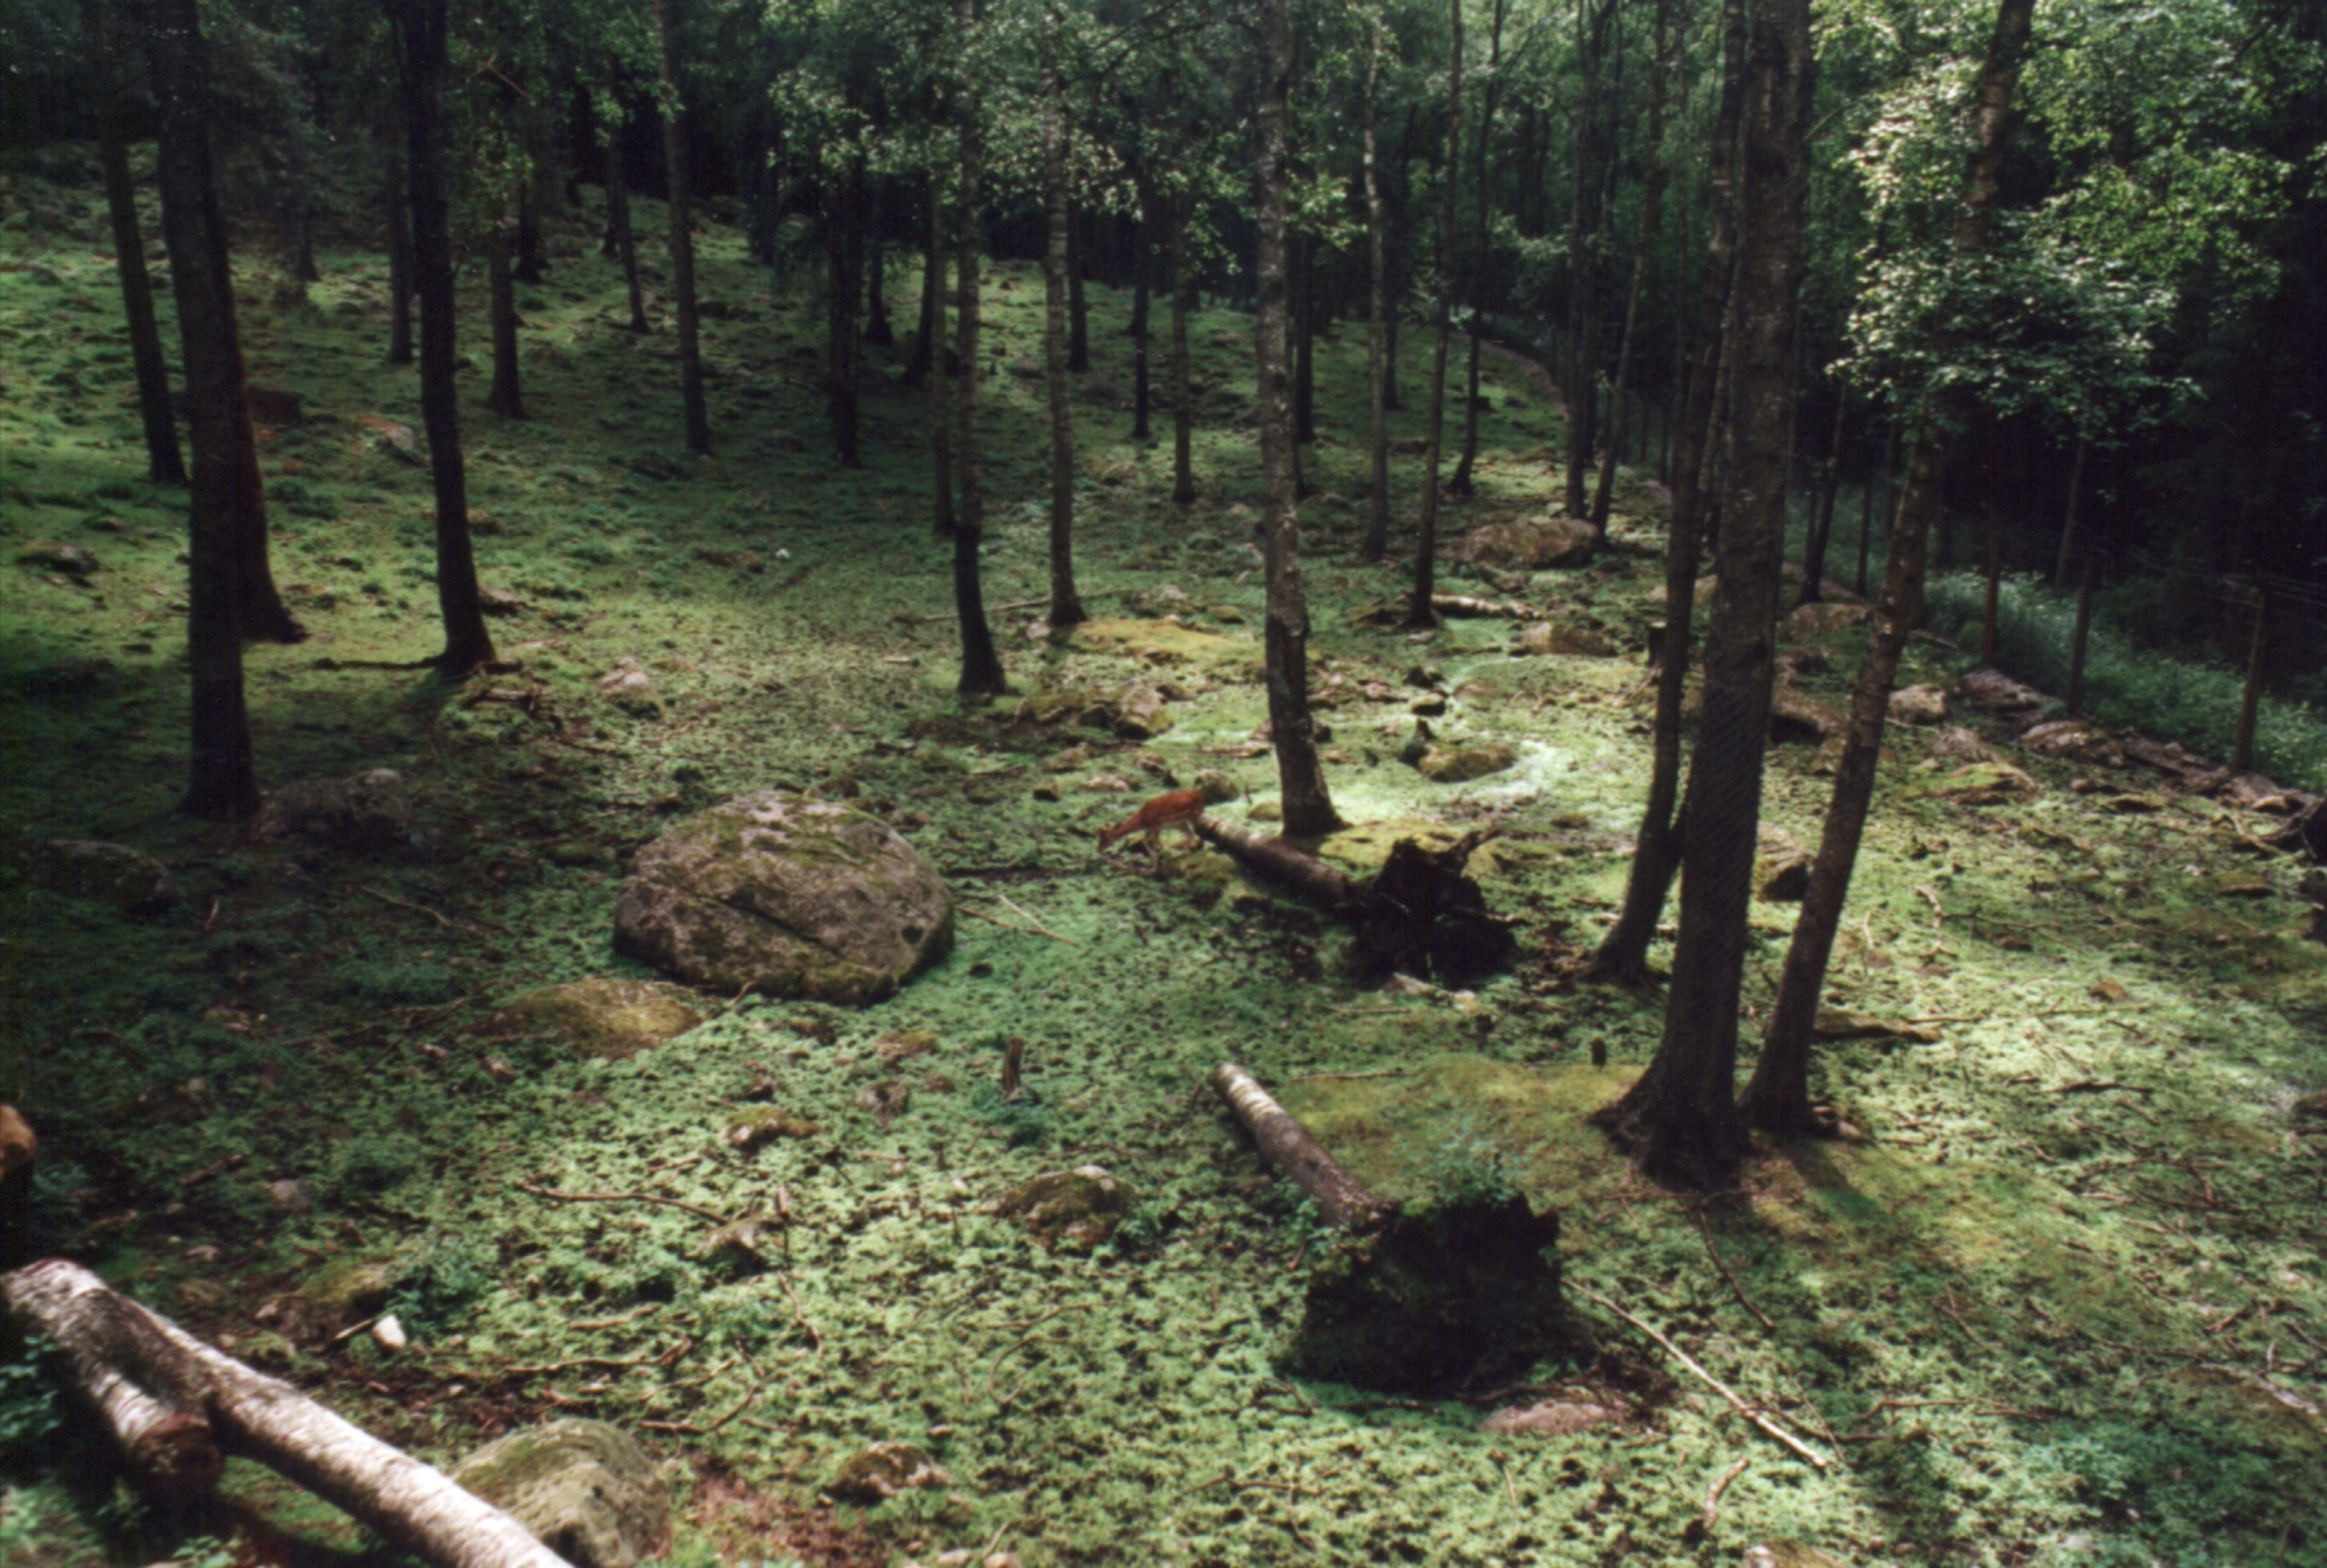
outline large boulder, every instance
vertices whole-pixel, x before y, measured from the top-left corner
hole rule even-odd
[[[883,1000],[949,950],[953,931],[952,901],[935,866],[883,823],[850,807],[764,790],[735,798],[675,826],[640,851],[622,888],[616,912],[615,947],[690,983],[733,993],[749,986],[769,994],[859,1004]]]
[[[344,778],[300,779],[287,782],[266,797],[258,824],[258,835],[265,839],[295,841],[310,847],[361,854],[401,849],[412,842],[413,810],[400,774],[389,769],[375,769]]]
[[[1475,563],[1532,571],[1559,566],[1582,565],[1592,557],[1597,540],[1589,524],[1575,518],[1550,517],[1537,522],[1512,521],[1477,527],[1451,548],[1450,554]]]
[[[565,1418],[509,1433],[472,1454],[452,1473],[453,1482],[499,1507],[575,1568],[628,1568],[665,1550],[671,1535],[668,1497],[652,1462],[635,1441],[619,1429],[601,1422]]]

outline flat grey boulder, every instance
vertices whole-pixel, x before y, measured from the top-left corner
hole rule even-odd
[[[470,1455],[453,1473],[453,1481],[507,1512],[544,1544],[577,1568],[627,1568],[666,1549],[671,1532],[668,1498],[651,1461],[635,1441],[616,1427],[595,1421],[565,1419],[509,1433]]]
[[[312,847],[360,854],[398,850],[410,845],[414,825],[413,810],[401,776],[391,769],[374,769],[342,778],[289,780],[266,796],[258,824],[258,835],[264,839],[294,841]]]
[[[952,901],[934,864],[883,823],[849,806],[764,790],[734,798],[674,827],[640,850],[623,885],[616,911],[615,948],[687,982],[733,993],[748,986],[770,994],[859,1005],[884,999],[949,950],[953,931]]]
[[[154,858],[125,845],[100,841],[57,839],[32,844],[22,854],[21,867],[31,881],[55,892],[111,905],[129,914],[150,913],[164,907],[173,899],[173,882],[167,869]]]

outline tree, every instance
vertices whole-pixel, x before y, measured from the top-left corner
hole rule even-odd
[[[669,244],[672,264],[674,305],[687,447],[697,454],[709,455],[712,446],[699,341],[699,324],[687,174],[685,137],[679,117],[684,106],[672,34],[672,0],[653,0],[651,12],[659,77],[665,154],[668,185]]]
[[[192,686],[190,779],[180,808],[197,817],[232,820],[254,816],[260,805],[242,673],[242,518],[253,508],[263,509],[263,496],[251,493],[257,470],[241,460],[250,419],[226,241],[205,126],[208,117],[201,35],[194,0],[154,0],[146,28],[161,126],[159,173],[189,401],[192,458],[190,493],[188,642]]]
[[[1307,692],[1308,621],[1300,565],[1291,378],[1286,260],[1287,154],[1285,120],[1294,61],[1290,0],[1265,0],[1262,15],[1264,43],[1258,115],[1259,141],[1257,349],[1263,475],[1266,489],[1265,547],[1266,592],[1265,672],[1272,737],[1278,764],[1284,834],[1293,837],[1318,837],[1340,826],[1322,774]]]
[[[84,0],[82,16],[93,117],[98,128],[98,145],[118,279],[137,383],[140,413],[148,458],[148,478],[156,484],[182,485],[188,477],[177,440],[168,381],[128,163],[118,77],[121,51],[117,20],[109,0]]]
[[[1746,923],[1773,677],[1771,646],[1779,599],[1796,323],[1804,252],[1805,143],[1813,67],[1808,0],[1748,0],[1749,39],[1743,98],[1742,221],[1737,260],[1736,338],[1727,488],[1715,558],[1723,585],[1709,619],[1700,725],[1683,814],[1684,854],[1688,869],[1663,1039],[1648,1069],[1624,1096],[1593,1117],[1649,1171],[1686,1182],[1712,1186],[1724,1181],[1749,1143],[1734,1099],[1734,1074]]]
[[[1605,539],[1611,510],[1617,456],[1624,437],[1625,402],[1641,329],[1641,310],[1650,258],[1657,246],[1670,163],[1663,144],[1668,78],[1675,68],[1675,27],[1672,15],[1673,0],[1658,0],[1647,136],[1649,166],[1636,238],[1634,261],[1611,399],[1611,421],[1590,509],[1590,521],[1595,537]]]
[[[1569,337],[1572,367],[1565,388],[1568,406],[1565,486],[1565,514],[1575,518],[1587,516],[1585,478],[1592,469],[1597,434],[1599,307],[1597,291],[1603,213],[1603,166],[1608,159],[1602,131],[1601,78],[1619,0],[1578,0],[1577,19],[1581,80],[1574,138],[1574,179],[1568,256],[1570,271]]]
[[[466,505],[464,461],[459,428],[455,355],[455,294],[451,245],[449,187],[443,98],[449,61],[449,0],[398,0],[394,14],[402,34],[408,178],[412,200],[415,279],[421,306],[421,397],[435,492],[436,574],[446,646],[435,662],[444,675],[459,677],[495,657],[483,617]]]
[[[1048,214],[1048,238],[1044,260],[1045,293],[1044,345],[1050,425],[1049,600],[1046,619],[1054,630],[1063,631],[1087,619],[1075,585],[1072,555],[1075,464],[1068,325],[1070,210],[1063,83],[1060,63],[1054,55],[1043,61],[1040,118],[1044,191]],[[1044,48],[1055,51],[1065,22],[1054,6]]]
[[[1464,400],[1464,430],[1460,457],[1447,486],[1451,494],[1466,497],[1472,493],[1472,474],[1477,453],[1480,404],[1479,389],[1486,292],[1491,200],[1489,154],[1501,80],[1502,35],[1506,12],[1505,0],[1494,0],[1486,82],[1476,143],[1476,207],[1472,253],[1468,281],[1471,314]]]
[[[1439,481],[1454,271],[1453,235],[1461,133],[1463,42],[1462,0],[1449,0],[1450,60],[1446,137],[1442,166],[1438,295],[1435,314],[1431,395],[1426,419],[1425,469],[1413,587],[1405,621],[1408,628],[1426,628],[1439,624],[1434,603]]]
[[[1383,204],[1377,166],[1377,127],[1382,44],[1382,14],[1387,0],[1375,0],[1369,12],[1362,128],[1362,173],[1369,260],[1369,298],[1368,351],[1369,487],[1368,525],[1363,549],[1364,559],[1378,563],[1387,554],[1389,519],[1387,365],[1384,339],[1388,304],[1387,251]]]
[[[1788,1135],[1826,1130],[1831,1123],[1814,1109],[1808,1095],[1808,1066],[1818,1003],[1872,798],[1889,699],[1901,653],[1919,613],[1928,525],[1941,501],[1947,433],[1959,425],[1972,409],[1971,389],[1961,380],[1945,382],[1915,441],[1868,649],[1860,667],[1848,728],[1809,883],[1789,949],[1755,1073],[1743,1098],[1743,1112],[1756,1125]],[[2030,33],[2034,0],[2001,0],[1976,89],[1975,143],[1958,205],[1951,247],[1958,263],[1969,267],[1988,247],[2015,87]]]

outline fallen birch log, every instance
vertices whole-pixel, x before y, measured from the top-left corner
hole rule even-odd
[[[206,1433],[220,1452],[256,1459],[346,1512],[386,1539],[437,1568],[568,1568],[565,1559],[537,1541],[509,1516],[457,1486],[440,1472],[361,1431],[285,1384],[223,1355],[67,1260],[49,1259],[0,1274],[0,1304],[23,1331],[42,1333],[62,1348],[82,1395],[102,1410],[117,1438],[131,1431]],[[198,1453],[192,1436],[171,1437],[188,1457]]]
[[[1260,875],[1283,884],[1329,910],[1340,910],[1358,895],[1359,886],[1348,876],[1285,839],[1251,833],[1207,814],[1195,819],[1192,826],[1200,836],[1226,852]]]
[[[1214,1069],[1209,1080],[1257,1144],[1270,1165],[1304,1190],[1328,1225],[1354,1231],[1367,1230],[1388,1218],[1397,1209],[1370,1193],[1325,1151],[1297,1119],[1285,1111],[1244,1068],[1225,1061]]]

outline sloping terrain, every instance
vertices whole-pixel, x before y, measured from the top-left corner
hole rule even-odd
[[[930,537],[921,441],[925,404],[899,389],[869,400],[868,468],[836,471],[826,453],[815,359],[822,313],[710,229],[702,263],[716,457],[689,460],[680,440],[670,336],[623,331],[619,278],[576,219],[546,285],[519,291],[532,419],[483,410],[481,370],[463,406],[481,572],[519,602],[494,630],[507,667],[460,686],[399,667],[435,652],[426,468],[405,445],[420,425],[414,377],[381,359],[385,265],[327,253],[304,300],[255,262],[244,276],[256,380],[298,395],[303,418],[269,427],[276,574],[313,635],[248,656],[262,776],[268,782],[388,767],[417,807],[408,849],[368,859],[294,852],[171,813],[182,781],[182,522],[177,497],[147,487],[95,185],[16,179],[0,217],[0,826],[14,839],[130,843],[169,863],[177,897],[150,919],[0,880],[0,1085],[39,1124],[42,1159],[29,1222],[150,1303],[425,1456],[455,1461],[490,1435],[565,1412],[602,1416],[647,1439],[690,1519],[674,1560],[932,1563],[943,1553],[1014,1551],[1027,1563],[1733,1562],[1746,1545],[1792,1539],[1850,1563],[2327,1563],[2327,1133],[2292,1114],[2326,1081],[2327,949],[2302,939],[2295,866],[2254,847],[2259,826],[2158,775],[2014,749],[1990,725],[1997,752],[2030,777],[1971,805],[1939,728],[1895,733],[1829,1001],[1866,1016],[1820,1052],[1821,1089],[1868,1135],[1861,1143],[1768,1149],[1738,1191],[1682,1198],[1631,1180],[1583,1118],[1654,1049],[1661,999],[1573,986],[1557,958],[1590,944],[1620,898],[1648,757],[1637,649],[1659,612],[1655,487],[1627,478],[1614,549],[1588,570],[1453,575],[1446,586],[1492,600],[1517,594],[1610,653],[1516,657],[1517,623],[1493,617],[1418,637],[1372,629],[1360,612],[1399,591],[1404,567],[1364,565],[1362,333],[1320,344],[1320,436],[1304,513],[1320,699],[1341,814],[1358,827],[1327,845],[1353,870],[1404,833],[1493,826],[1475,867],[1522,957],[1476,993],[1342,978],[1346,938],[1174,840],[1162,876],[1093,832],[1148,796],[1220,768],[1248,790],[1224,817],[1266,821],[1248,320],[1206,313],[1195,331],[1203,498],[1169,505],[1169,451],[1129,442],[1128,298],[1093,288],[1095,360],[1079,384],[1078,555],[1085,597],[1106,620],[1063,641],[1028,634],[1047,576],[1038,272],[995,267],[988,291],[990,531],[985,578],[1014,683],[1026,693],[1148,682],[1175,722],[1145,743],[952,698],[949,545]],[[960,900],[952,955],[891,1002],[859,1011],[667,991],[701,1022],[641,1051],[578,1041],[509,1004],[555,985],[653,975],[611,955],[612,909],[626,860],[677,817],[753,788],[852,798],[886,818],[945,870]],[[1500,1177],[1562,1215],[1571,1349],[1518,1386],[1424,1404],[1284,1378],[1272,1367],[1322,1237],[1290,1190],[1269,1181],[1201,1083],[1231,1058],[1270,1086],[1379,1190],[1397,1198]],[[0,1556],[52,1565],[145,1561],[173,1545],[134,1510],[65,1485],[72,1465],[23,1442],[0,1518]],[[1547,387],[1492,359],[1478,493],[1454,527],[1537,517],[1554,492],[1558,426]],[[1099,1162],[1136,1190],[1112,1243],[1047,1249],[991,1210],[1005,1190],[1044,1171]],[[356,1532],[238,1468],[231,1487],[270,1521],[258,1555],[379,1556]],[[820,1501],[840,1465],[880,1439],[923,1446],[950,1483],[871,1507]],[[314,1281],[378,1264],[412,1342],[332,1341]],[[1768,784],[1772,855],[1814,842],[1824,802],[1814,744],[1778,749]],[[1505,742],[1512,766],[1460,786],[1400,761],[1419,702],[1440,739]],[[1734,1414],[1718,1394],[1592,1296],[1621,1307],[1834,1461],[1815,1470]],[[1795,691],[1839,709],[1857,633],[1797,656]],[[1793,914],[1755,903],[1748,1006],[1765,1006]],[[722,1135],[739,1110],[772,1106],[799,1132],[743,1154]],[[39,1426],[33,1386],[12,1374],[0,1435]],[[36,541],[94,554],[86,579],[20,558]],[[1960,671],[1947,649],[1918,647],[1913,678],[1946,685]],[[1031,1096],[997,1087],[1005,1042],[1021,1041]],[[617,705],[599,688],[626,660],[653,686]]]

